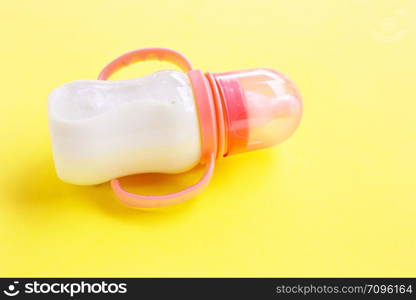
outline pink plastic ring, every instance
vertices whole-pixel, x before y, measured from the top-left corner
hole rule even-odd
[[[201,71],[197,70],[192,70],[187,73],[191,83],[198,112],[202,141],[202,149],[201,162],[206,163],[208,162],[212,153],[217,154],[218,138],[217,133],[216,116],[212,93],[209,83]]]

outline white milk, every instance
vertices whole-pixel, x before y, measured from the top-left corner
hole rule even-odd
[[[49,120],[54,160],[58,176],[66,182],[82,185],[89,185],[102,183],[114,178],[137,173],[180,173],[193,167],[200,161],[201,149],[198,118],[191,85],[186,74],[178,71],[161,71],[136,79],[117,81],[84,80],[68,83],[54,90],[49,97]]]

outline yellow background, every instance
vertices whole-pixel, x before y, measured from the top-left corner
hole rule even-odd
[[[9,1],[1,0],[0,9],[0,139],[0,276],[416,276],[416,1],[353,0],[349,1],[262,1],[172,1]],[[286,73],[297,83],[304,97],[304,117],[300,128],[292,138],[279,147],[228,158],[218,162],[212,182],[202,195],[185,204],[157,212],[136,211],[119,204],[112,196],[108,184],[90,187],[73,186],[60,181],[54,172],[47,121],[47,97],[51,90],[69,81],[95,78],[102,67],[113,58],[129,50],[151,46],[168,47],[182,51],[199,69],[216,72],[268,66]],[[199,172],[180,177],[145,175],[136,177],[141,192],[162,192],[182,187],[196,178]],[[136,65],[118,74],[118,78],[135,77],[165,65]]]

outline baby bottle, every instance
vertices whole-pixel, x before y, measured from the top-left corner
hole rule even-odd
[[[176,51],[164,48],[147,48],[133,51],[120,56],[107,65],[96,80],[81,80],[68,83],[54,90],[49,96],[48,109],[54,162],[58,177],[65,182],[81,185],[92,185],[110,181],[113,190],[118,199],[129,206],[148,208],[166,206],[182,202],[198,194],[209,182],[213,172],[216,159],[243,152],[265,148],[278,144],[290,136],[296,129],[301,119],[302,105],[300,94],[293,83],[284,75],[273,70],[260,68],[222,73],[204,73],[194,69],[186,58]],[[199,182],[179,192],[162,196],[133,194],[124,190],[117,178],[133,174],[150,173],[182,173],[199,164],[205,165],[205,172]],[[168,61],[178,66],[183,71],[165,70],[134,79],[115,81],[106,81],[115,71],[135,62],[154,59]]]

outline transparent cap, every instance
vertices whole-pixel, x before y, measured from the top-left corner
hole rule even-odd
[[[296,129],[300,121],[302,113],[302,102],[300,94],[292,81],[285,75],[270,69],[263,69],[262,68],[231,72],[213,74],[216,80],[220,89],[227,116],[228,130],[228,152],[226,155],[266,148],[280,143],[292,135]]]

